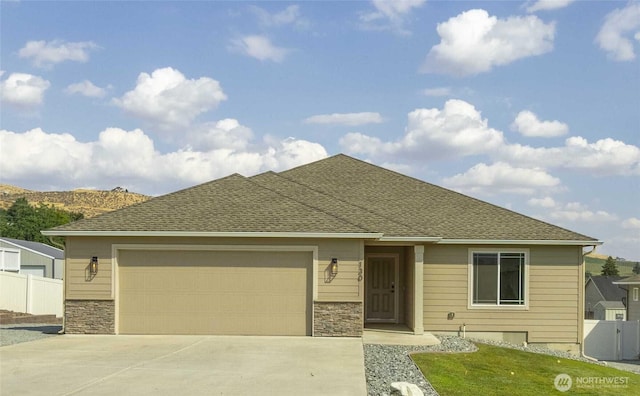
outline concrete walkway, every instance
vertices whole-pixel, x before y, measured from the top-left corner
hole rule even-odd
[[[393,345],[416,345],[423,346],[438,345],[440,344],[440,340],[430,333],[426,333],[422,335],[415,335],[411,332],[388,331],[377,329],[365,329],[363,333],[362,342],[366,344]]]
[[[366,395],[366,390],[362,338],[192,336],[98,336],[65,335],[0,348],[0,393],[10,395],[143,395],[148,394],[163,395]]]

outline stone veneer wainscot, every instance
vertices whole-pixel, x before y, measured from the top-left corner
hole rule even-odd
[[[336,336],[361,337],[363,329],[363,310],[361,302],[314,302],[314,336]]]
[[[66,334],[115,334],[115,304],[113,300],[65,300],[65,322],[64,329]]]

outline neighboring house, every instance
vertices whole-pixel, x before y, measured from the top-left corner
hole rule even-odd
[[[613,283],[621,279],[621,276],[612,276],[599,275],[588,277],[585,286],[585,318],[589,319],[606,320],[605,317],[613,315],[613,319],[606,319],[607,320],[615,320],[615,314],[612,310],[608,316],[605,311],[605,305],[609,307],[608,309],[615,310],[620,308],[624,309],[623,299],[626,295],[626,291]],[[595,315],[595,309],[597,304],[602,301],[609,303],[600,306],[599,311],[601,317]]]
[[[42,233],[66,237],[66,333],[143,334],[216,334],[361,336],[364,327],[380,324],[401,324],[415,332],[455,333],[465,331],[467,335],[546,344],[576,350],[583,340],[584,284],[583,247],[602,244],[597,240],[342,154],[279,173],[267,172],[250,178],[236,174],[156,198],[140,204],[54,228]]]
[[[598,320],[626,320],[626,308],[622,301],[599,301],[594,308],[594,315],[593,319]]]
[[[615,281],[614,284],[618,285],[626,291],[626,316],[628,321],[636,321],[640,320],[640,275],[635,273],[634,275]]]
[[[63,279],[64,273],[64,251],[46,244],[38,242],[27,241],[2,237],[0,240],[0,270],[14,272],[24,274],[30,274],[50,278],[59,279]]]

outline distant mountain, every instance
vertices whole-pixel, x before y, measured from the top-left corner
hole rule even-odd
[[[80,189],[69,191],[51,191],[45,192],[28,190],[13,185],[0,184],[0,208],[6,209],[10,207],[16,199],[23,197],[32,205],[36,205],[42,203],[72,212],[78,212],[83,214],[87,218],[135,204],[146,201],[152,197],[136,193],[130,192],[120,187],[117,187],[110,191]]]

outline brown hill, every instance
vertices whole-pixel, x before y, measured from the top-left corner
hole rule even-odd
[[[41,203],[69,211],[82,213],[87,218],[135,204],[146,201],[152,197],[136,193],[128,192],[118,187],[111,191],[92,190],[82,189],[70,191],[56,191],[44,192],[27,190],[19,187],[4,184],[0,184],[0,208],[6,209],[10,207],[16,199],[23,197],[32,205],[37,205]]]

